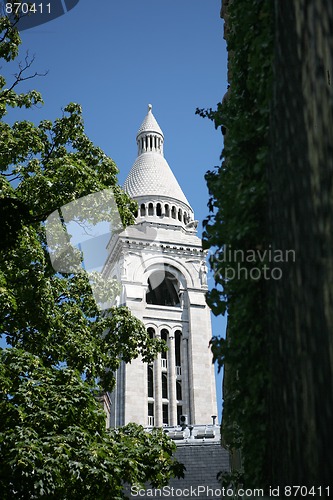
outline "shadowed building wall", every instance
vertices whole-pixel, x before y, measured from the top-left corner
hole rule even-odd
[[[274,247],[282,250],[295,249],[296,263],[283,263],[283,279],[270,283],[271,315],[270,333],[272,357],[271,437],[272,459],[272,481],[278,484],[298,484],[326,486],[331,482],[333,467],[332,449],[333,445],[333,224],[333,89],[332,85],[333,39],[333,3],[317,0],[310,2],[303,0],[284,2],[275,0],[275,54],[271,124],[271,160],[268,168],[270,211],[270,232]]]

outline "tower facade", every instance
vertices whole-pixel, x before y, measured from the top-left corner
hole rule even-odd
[[[111,397],[111,426],[118,426],[133,422],[146,426],[176,425],[180,423],[180,415],[186,415],[189,424],[209,423],[212,415],[216,415],[216,397],[214,369],[208,344],[211,337],[210,311],[205,301],[207,286],[205,257],[200,240],[197,236],[193,210],[178,183],[163,154],[164,135],[155,118],[150,104],[147,114],[137,134],[138,155],[126,180],[124,189],[139,205],[135,224],[113,236],[108,246],[109,257],[105,266],[106,275],[117,278],[122,285],[121,304],[127,306],[145,325],[150,336],[165,339],[169,349],[159,354],[154,363],[148,365],[137,359],[128,364],[122,363],[116,375],[117,379],[116,388]]]

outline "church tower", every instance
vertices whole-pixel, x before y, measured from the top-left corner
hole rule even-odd
[[[212,415],[216,415],[216,395],[214,370],[211,353],[208,346],[211,335],[210,311],[205,301],[207,286],[205,257],[200,240],[197,236],[193,211],[166,160],[163,153],[164,135],[155,118],[150,104],[147,114],[137,134],[138,155],[126,180],[124,189],[139,205],[135,224],[113,236],[108,246],[108,258],[105,268],[106,275],[117,278],[123,287],[120,304],[126,305],[145,325],[150,336],[165,339],[169,349],[159,354],[153,364],[148,365],[137,359],[128,364],[122,363],[116,375],[117,379],[116,388],[112,394],[111,417],[110,422],[112,426],[121,426],[133,421],[145,426],[174,426],[180,423],[180,415],[187,416],[188,424],[200,424],[209,422]]]

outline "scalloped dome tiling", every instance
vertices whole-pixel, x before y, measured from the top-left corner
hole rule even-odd
[[[189,203],[178,183],[166,160],[161,154],[155,153],[144,153],[138,157],[134,163],[125,183],[124,188],[127,193],[133,198],[150,195],[162,197],[165,196],[178,200],[189,206]]]
[[[139,129],[137,136],[138,152],[138,156],[133,165],[124,184],[124,190],[133,198],[149,196],[153,196],[162,198],[167,197],[182,202],[191,208],[189,203],[171,169],[163,155],[163,149],[164,135],[155,118],[152,112],[152,106],[148,105],[148,113]]]

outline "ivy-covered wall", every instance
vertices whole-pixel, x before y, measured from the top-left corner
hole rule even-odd
[[[267,302],[264,279],[260,277],[267,262],[248,262],[245,258],[248,252],[265,250],[267,243],[267,189],[266,168],[268,155],[272,54],[272,3],[265,0],[238,0],[229,3],[228,8],[223,11],[226,20],[225,31],[228,46],[229,60],[228,69],[230,88],[216,111],[197,110],[203,116],[208,115],[225,134],[222,166],[207,173],[206,177],[211,197],[210,204],[211,214],[205,222],[204,242],[207,247],[216,250],[210,260],[217,286],[208,294],[208,301],[215,315],[228,311],[228,328],[226,341],[215,339],[212,346],[214,355],[225,368],[223,424],[222,431],[224,443],[233,451],[232,461],[237,463],[237,450],[241,450],[245,481],[248,486],[257,487],[265,482],[269,465],[267,450],[269,383],[267,332]]]
[[[214,356],[225,368],[222,438],[231,451],[235,474],[248,487],[266,487],[272,485],[329,486],[333,469],[332,455],[333,435],[333,133],[332,109],[333,3],[322,0],[309,1],[223,0],[222,7],[228,51],[228,71],[229,89],[216,111],[198,110],[199,115],[210,117],[225,135],[221,167],[207,173],[207,181],[210,192],[210,215],[205,222],[205,243],[214,253],[210,260],[217,286],[208,294],[208,302],[216,314],[228,313],[228,327],[226,340],[214,339],[212,345]]]

